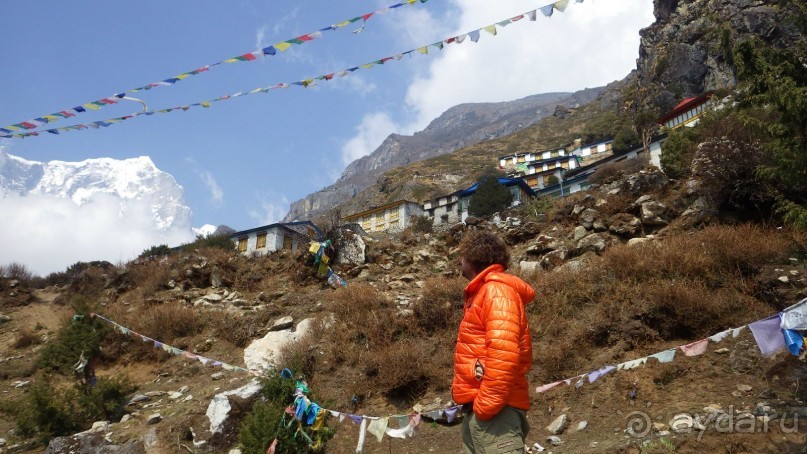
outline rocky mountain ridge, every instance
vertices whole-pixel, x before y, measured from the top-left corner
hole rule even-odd
[[[446,154],[482,141],[505,136],[530,126],[542,119],[552,115],[558,106],[573,108],[589,103],[602,92],[603,87],[580,90],[574,93],[552,93],[535,95],[513,101],[496,103],[471,103],[454,106],[434,120],[425,129],[410,136],[392,134],[372,153],[349,164],[340,177],[334,184],[292,203],[284,221],[311,219],[347,201],[369,186],[374,184],[383,172],[403,165]]]
[[[663,113],[677,104],[681,99],[699,95],[708,91],[716,91],[733,88],[737,81],[730,48],[731,43],[756,38],[768,45],[781,48],[792,46],[805,39],[798,26],[791,18],[797,7],[794,2],[771,2],[755,0],[654,0],[656,21],[648,27],[640,31],[641,37],[637,66],[640,85],[647,86],[653,94],[649,100]]]
[[[120,200],[121,210],[126,210],[126,201],[148,201],[156,228],[163,231],[173,228],[189,228],[191,211],[184,201],[183,189],[171,175],[158,169],[150,158],[146,156],[121,160],[107,158],[89,159],[78,162],[54,161],[46,162],[32,161],[11,155],[0,148],[0,196],[15,195],[23,197],[29,195],[46,195],[69,199],[79,206],[89,202],[95,197],[103,195],[114,196]]]

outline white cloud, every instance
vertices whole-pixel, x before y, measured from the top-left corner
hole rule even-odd
[[[341,147],[344,165],[370,153],[392,132],[408,134],[421,129],[452,106],[470,102],[496,102],[512,100],[536,94],[561,91],[574,91],[603,85],[626,76],[635,66],[635,60],[638,56],[639,30],[653,22],[653,2],[649,0],[624,2],[587,2],[580,4],[571,3],[564,13],[557,12],[550,18],[546,18],[538,11],[535,23],[526,18],[503,27],[497,26],[497,36],[482,31],[478,43],[467,39],[461,44],[447,44],[442,52],[430,47],[428,56],[412,55],[412,59],[427,58],[431,60],[422,72],[414,77],[407,89],[404,108],[395,118],[385,111],[366,114],[356,128],[356,134]],[[493,2],[489,0],[453,0],[453,6],[444,19],[433,17],[427,9],[411,10],[406,14],[387,15],[405,46],[424,45],[427,36],[436,40],[468,32],[523,13],[536,6],[515,6],[509,2]],[[454,25],[447,29],[449,20],[453,19]]]
[[[0,226],[0,249],[4,263],[16,262],[23,263],[35,273],[43,275],[51,272],[62,271],[70,265],[79,261],[106,260],[113,263],[124,262],[132,259],[151,246],[162,244],[175,246],[193,239],[190,229],[179,228],[166,232],[159,232],[155,226],[149,201],[129,200],[123,206],[117,197],[98,193],[89,202],[79,206],[69,199],[52,196],[38,195],[17,196],[12,194],[0,199],[0,212],[15,214],[5,217]]]
[[[517,99],[534,94],[558,91],[574,91],[589,87],[599,86],[624,77],[635,67],[639,43],[639,29],[653,22],[653,2],[648,0],[625,2],[587,2],[580,4],[571,3],[564,13],[557,12],[550,18],[544,18],[539,11],[536,23],[526,19],[498,28],[496,37],[482,30],[480,39],[476,44],[467,39],[464,43],[446,45],[445,50],[431,61],[426,71],[414,79],[407,91],[406,104],[415,114],[410,130],[421,129],[451,106],[467,102],[491,102]],[[458,21],[454,34],[465,33],[526,11],[513,9],[513,4],[483,0],[454,0]]]
[[[356,128],[356,134],[343,145],[341,153],[342,155],[342,160],[345,165],[357,159],[370,153],[377,148],[388,135],[398,130],[398,126],[386,112],[374,112],[364,116],[361,122]]]
[[[215,207],[222,207],[224,194],[211,172],[206,170],[196,169],[195,172],[197,174],[208,189],[210,193],[210,202]]]
[[[289,211],[290,202],[285,195],[271,193],[273,194],[261,194],[257,195],[259,202],[259,208],[249,210],[248,215],[256,222],[256,226],[252,226],[248,228],[280,222],[285,215]]]

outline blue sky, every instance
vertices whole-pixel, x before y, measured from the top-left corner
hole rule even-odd
[[[495,37],[483,32],[479,42],[446,45],[442,52],[435,49],[328,81],[312,88],[292,87],[215,103],[211,108],[140,117],[105,128],[20,139],[0,139],[0,145],[10,154],[37,161],[150,156],[158,168],[173,175],[184,189],[186,201],[193,211],[192,225],[225,224],[240,230],[276,221],[286,213],[289,203],[333,183],[348,162],[374,150],[390,132],[412,134],[448,108],[459,103],[505,101],[543,92],[568,91],[602,85],[625,76],[636,64],[640,29],[652,23],[652,0],[590,0],[577,4],[572,0],[566,12],[532,22],[523,20],[501,28]],[[66,109],[261,48],[397,3],[393,1],[372,1],[144,0],[132,3],[46,0],[5,10],[0,36],[4,49],[0,67],[0,124],[7,125]],[[370,18],[361,33],[353,33],[361,23],[322,33],[322,37],[271,57],[220,66],[167,87],[134,94],[155,110],[327,74],[439,41],[546,5],[549,1],[430,0]],[[57,127],[130,114],[141,110],[136,102],[121,103],[52,124]]]

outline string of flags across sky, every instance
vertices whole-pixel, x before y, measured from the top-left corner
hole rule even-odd
[[[611,372],[635,369],[642,365],[650,364],[650,359],[654,359],[659,363],[668,363],[673,361],[678,350],[682,351],[685,356],[698,356],[705,353],[710,342],[718,343],[730,337],[735,339],[747,327],[751,332],[762,354],[768,356],[786,349],[793,355],[806,357],[804,334],[807,330],[807,297],[775,315],[735,328],[728,329],[700,340],[614,365],[607,365],[590,372],[554,382],[538,386],[535,392],[544,393],[563,383],[580,388],[587,382],[592,383]],[[328,417],[336,417],[341,424],[347,418],[360,426],[357,454],[361,452],[367,432],[375,436],[380,443],[385,435],[394,438],[412,438],[423,417],[435,421],[444,418],[449,424],[462,414],[462,404],[424,412],[415,412],[401,415],[375,416],[351,414],[325,408],[310,400],[306,395],[309,391],[304,381],[298,381],[295,392],[295,400],[286,413],[292,418],[285,428],[290,429],[296,421],[296,433],[312,444],[316,443],[305,431],[305,427],[315,432],[321,428]],[[135,336],[169,353],[200,361],[203,365],[248,373],[254,376],[262,376],[264,372],[243,368],[181,350],[138,333],[98,314],[90,313],[91,317],[96,317],[113,325],[122,334]],[[314,245],[325,246],[316,252],[327,249],[326,243],[312,243],[310,250],[313,254]],[[284,368],[280,375],[291,379],[291,372]],[[275,440],[267,452],[274,452]]]
[[[127,90],[109,97],[104,98],[77,106],[71,109],[64,110],[0,128],[0,133],[7,133],[34,129],[61,119],[73,117],[77,114],[92,110],[99,110],[108,105],[118,103],[120,99],[124,99],[126,94],[149,90],[161,86],[171,86],[189,77],[203,73],[223,64],[251,61],[264,57],[276,55],[278,51],[282,52],[295,45],[299,45],[322,37],[322,32],[339,29],[362,20],[362,26],[352,32],[358,33],[363,30],[368,20],[375,15],[385,14],[405,5],[415,5],[419,3],[424,3],[429,0],[407,0],[396,4],[324,27],[316,31],[304,34],[294,38],[282,41],[255,51],[249,52],[198,68],[194,70],[181,73],[175,76],[137,88]]]
[[[581,3],[585,0],[558,0],[545,6],[491,24],[471,31],[399,53],[339,71],[288,83],[283,82],[267,87],[260,87],[246,91],[240,91],[233,94],[220,96],[214,99],[173,107],[156,110],[149,110],[103,120],[35,131],[30,130],[65,117],[75,116],[75,112],[64,111],[13,125],[0,128],[0,138],[23,138],[37,136],[44,132],[55,135],[73,130],[97,129],[145,115],[161,114],[179,111],[185,111],[196,107],[209,108],[214,103],[252,94],[267,93],[271,90],[300,86],[306,88],[316,86],[318,82],[331,80],[335,77],[344,77],[360,69],[368,69],[393,61],[400,61],[405,55],[410,57],[414,54],[427,55],[431,47],[442,51],[447,44],[460,44],[466,41],[477,42],[484,31],[494,36],[498,35],[498,29],[526,18],[536,22],[538,12],[549,19],[555,11],[564,12],[570,2]],[[106,105],[117,103],[127,92],[119,94],[72,109],[91,110],[98,110]],[[181,78],[173,78],[165,80],[178,79],[172,83],[192,75],[193,71]],[[134,90],[146,90],[145,86]],[[247,57],[242,60],[235,61],[250,61]],[[408,0],[407,4],[415,2]],[[173,84],[163,81],[169,85]]]

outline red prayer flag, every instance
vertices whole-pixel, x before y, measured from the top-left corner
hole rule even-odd
[[[251,53],[247,53],[237,58],[243,59],[247,61],[251,61],[256,59],[255,55]]]

